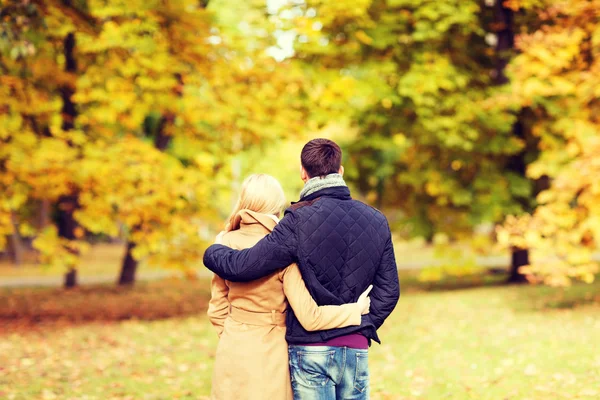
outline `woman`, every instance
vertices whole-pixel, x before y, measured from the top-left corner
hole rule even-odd
[[[209,306],[208,315],[220,338],[217,349],[212,386],[212,399],[271,399],[278,400],[293,399],[289,372],[287,343],[285,339],[285,312],[289,303],[305,330],[322,330],[361,324],[361,314],[368,313],[369,304],[368,291],[362,294],[359,302],[340,306],[318,306],[308,292],[297,265],[293,265],[253,282],[241,283],[226,281],[215,275],[212,281],[212,296]],[[256,174],[249,177],[244,181],[238,201],[230,217],[221,243],[236,249],[250,248],[272,230],[278,222],[278,215],[286,203],[282,187],[275,178],[264,174]]]

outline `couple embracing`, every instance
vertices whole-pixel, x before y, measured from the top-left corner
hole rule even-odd
[[[390,230],[386,218],[379,211],[352,198],[343,178],[342,153],[338,145],[328,139],[315,139],[305,145],[301,154],[301,177],[305,184],[298,201],[286,210],[283,218],[279,219],[285,200],[281,185],[269,175],[252,175],[244,182],[238,202],[228,222],[226,230],[205,253],[204,263],[213,272],[212,293],[208,314],[220,337],[216,355],[212,394],[213,399],[297,399],[369,399],[368,349],[372,340],[380,342],[377,330],[394,309],[399,297],[399,283]]]

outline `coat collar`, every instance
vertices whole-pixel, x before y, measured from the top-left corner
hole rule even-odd
[[[234,229],[242,229],[257,230],[264,231],[265,229],[270,233],[278,223],[277,217],[270,215],[258,213],[247,209],[244,209],[239,211],[235,218],[234,223]]]

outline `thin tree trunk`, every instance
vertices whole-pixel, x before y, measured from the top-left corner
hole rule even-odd
[[[497,37],[496,51],[498,55],[495,72],[495,83],[499,85],[506,84],[509,80],[505,73],[506,66],[510,60],[510,56],[509,52],[514,49],[514,14],[512,9],[506,7],[503,0],[496,0],[494,4],[494,13],[495,19],[494,23]],[[520,267],[529,263],[529,249],[512,248],[511,251],[511,259],[510,274],[508,280],[509,283],[523,283],[527,282],[526,277],[519,272]],[[509,170],[523,177],[526,177],[526,149],[524,149],[510,158],[508,165]],[[513,126],[513,135],[523,140],[525,139],[525,134],[520,112]]]
[[[61,196],[58,201],[58,229],[60,237],[70,240],[76,240],[76,230],[78,225],[74,217],[74,213],[78,206],[78,194],[74,191],[70,194]],[[62,129],[66,131],[74,129],[77,110],[72,98],[75,92],[75,87],[68,82],[60,88],[62,103]],[[65,60],[65,72],[72,74],[77,73],[77,65],[74,53],[76,42],[74,33],[70,32],[66,36],[63,43],[63,47]],[[65,275],[64,287],[71,288],[77,285],[77,270],[72,267]]]
[[[163,116],[160,120],[158,125],[156,134],[154,140],[154,144],[155,148],[162,152],[166,150],[171,140],[171,136],[165,133],[165,128],[168,123],[172,121],[172,117]]]
[[[528,282],[525,275],[520,273],[519,268],[529,264],[529,253],[528,249],[523,249],[516,248],[512,249],[511,264],[510,274],[508,280],[509,283],[519,284],[520,283],[526,283]]]
[[[11,216],[12,232],[10,236],[10,252],[13,263],[17,266],[21,266],[23,262],[23,256],[24,252],[22,240],[18,231],[18,224],[15,213],[11,211]]]
[[[37,217],[37,226],[40,230],[46,228],[50,223],[50,203],[47,199],[43,199],[39,201]]]
[[[78,206],[77,201],[77,195],[66,195],[60,197],[58,203],[58,219],[57,223],[59,236],[69,240],[76,240],[76,230],[78,225],[74,217],[74,213]],[[72,266],[65,275],[64,288],[71,288],[77,286],[77,269]]]
[[[69,288],[73,288],[77,286],[77,270],[74,268],[70,268],[68,272],[64,274],[64,287],[68,289]]]
[[[511,248],[511,262],[508,283],[528,283],[526,276],[520,273],[520,267],[529,264],[529,250],[520,248]],[[525,178],[526,176],[526,149],[523,149],[521,152],[513,156],[509,161],[508,166],[509,170]],[[521,121],[519,116],[517,121],[512,128],[515,136],[523,140],[526,139]],[[523,206],[528,212],[530,207],[528,200],[523,202]]]
[[[383,178],[378,178],[376,188],[377,197],[376,200],[376,208],[380,210],[382,209],[383,205],[385,182]]]
[[[496,0],[494,4],[494,29],[497,37],[496,48],[496,53],[497,55],[494,78],[495,84],[500,85],[508,83],[509,80],[505,73],[505,70],[510,60],[510,53],[514,48],[514,12],[509,8],[505,7],[504,0]]]
[[[128,241],[126,253],[123,262],[119,280],[118,283],[120,285],[133,285],[135,282],[135,277],[138,265],[138,261],[133,257],[132,252],[136,245],[133,241]]]
[[[122,264],[118,285],[123,286],[129,286],[134,285],[139,261],[134,258],[132,252],[136,245],[133,241],[129,240],[127,243],[126,252]],[[165,151],[167,148],[171,140],[171,136],[165,133],[165,128],[168,123],[174,119],[171,117],[164,116],[160,119],[154,139],[154,144],[155,148],[161,151]],[[132,233],[138,230],[140,228],[134,227]]]

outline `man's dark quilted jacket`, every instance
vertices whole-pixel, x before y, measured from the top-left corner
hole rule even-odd
[[[390,230],[386,218],[377,210],[351,198],[348,187],[343,186],[323,189],[303,198],[286,210],[284,217],[272,232],[250,249],[238,251],[221,245],[214,245],[208,248],[204,256],[204,263],[209,269],[225,279],[240,282],[250,281],[267,275],[294,262],[298,264],[309,291],[319,305],[339,305],[356,301],[361,293],[372,283],[370,314],[363,316],[361,325],[315,332],[309,332],[303,329],[292,310],[288,310],[286,339],[292,344],[302,344],[322,342],[344,335],[360,332],[368,338],[380,342],[376,332],[394,308],[399,298],[399,283]]]

